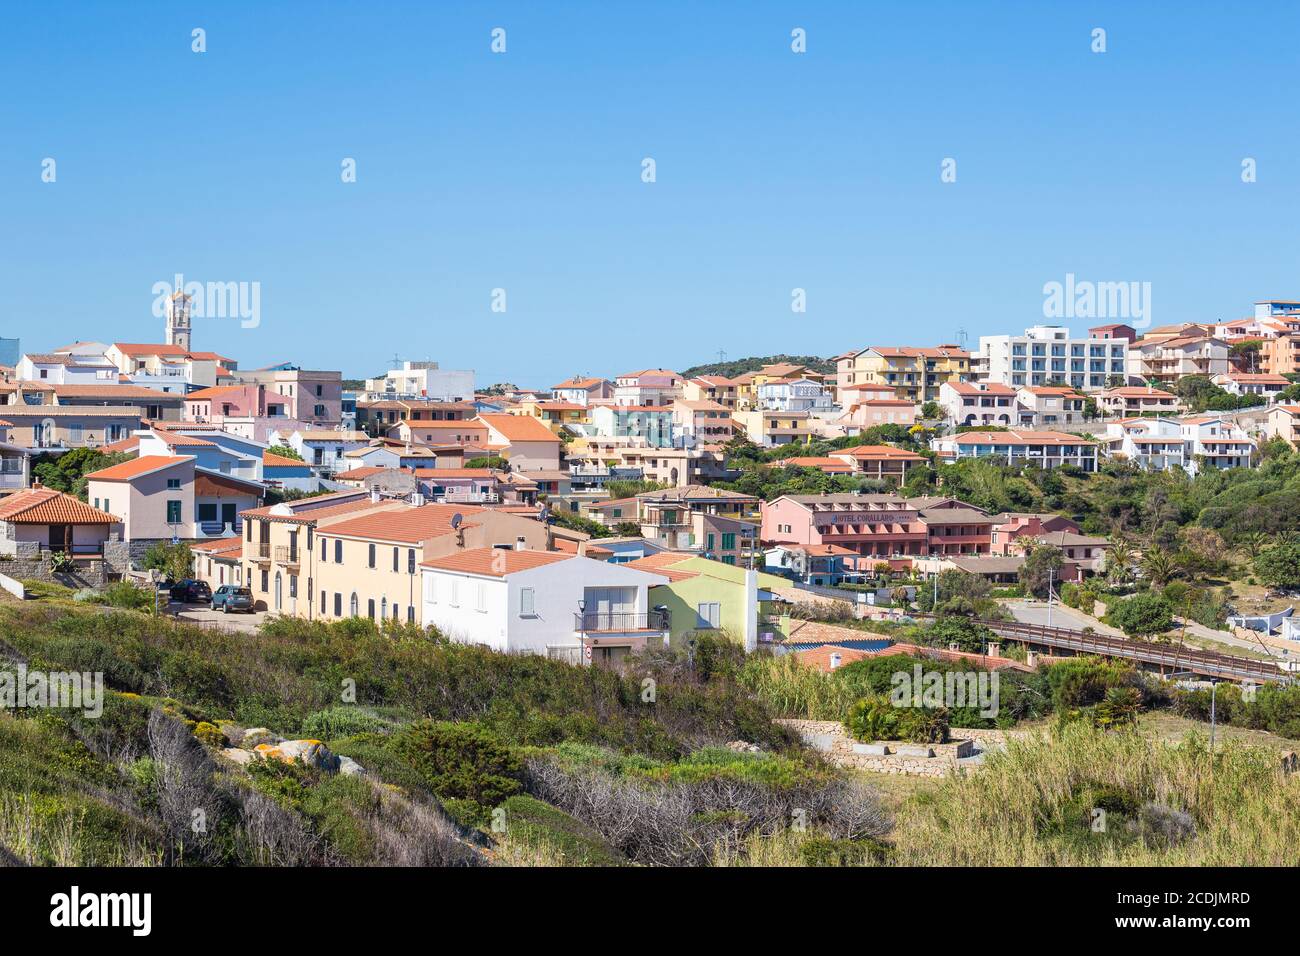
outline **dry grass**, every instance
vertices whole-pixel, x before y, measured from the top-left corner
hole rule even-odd
[[[984,768],[975,774],[947,779],[936,789],[905,803],[894,836],[899,864],[968,866],[1209,865],[1292,865],[1300,856],[1300,779],[1282,774],[1275,751],[1231,741],[1211,758],[1203,737],[1193,736],[1174,746],[1138,733],[1105,733],[1075,724],[1053,741],[1041,734],[1010,744],[1005,754],[992,754]],[[1093,832],[1089,825],[1091,808],[1119,794],[1139,808],[1131,814],[1111,813],[1105,832]],[[1189,838],[1169,840],[1138,819],[1163,820],[1184,814],[1195,827]]]

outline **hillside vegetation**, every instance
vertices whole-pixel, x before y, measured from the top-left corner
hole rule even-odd
[[[807,366],[810,371],[826,374],[834,373],[836,369],[833,361],[815,356],[803,356],[779,354],[765,357],[751,357],[698,365],[687,369],[679,373],[685,378],[692,378],[704,375],[716,375],[731,378],[752,371],[756,371],[767,365],[786,363]]]

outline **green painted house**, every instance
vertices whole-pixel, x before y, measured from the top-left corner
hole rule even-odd
[[[790,583],[787,579],[705,558],[671,552],[663,552],[631,562],[627,566],[666,575],[670,583],[650,587],[649,606],[666,608],[670,613],[670,640],[676,645],[689,633],[706,630],[721,630],[751,649],[768,635],[778,640],[783,633],[782,615],[785,605],[773,591],[777,588],[788,588]]]

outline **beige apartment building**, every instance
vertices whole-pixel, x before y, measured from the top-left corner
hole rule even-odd
[[[467,550],[482,549],[553,551],[554,530],[533,518],[501,510],[441,504],[412,505],[403,503],[392,509],[372,510],[319,528],[315,537],[316,596],[311,608],[297,607],[298,616],[328,620],[349,617],[367,617],[375,621],[392,620],[422,625],[421,562]],[[580,553],[584,550],[585,535],[571,545]]]

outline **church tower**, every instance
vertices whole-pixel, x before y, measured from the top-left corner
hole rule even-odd
[[[190,351],[191,318],[191,297],[178,289],[168,300],[166,320],[166,344],[178,346],[186,352]]]

